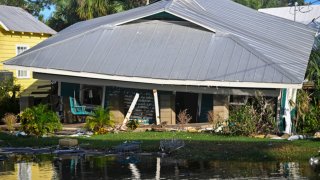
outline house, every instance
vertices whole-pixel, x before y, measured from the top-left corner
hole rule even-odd
[[[258,11],[268,14],[294,21],[298,22],[315,27],[317,25],[314,23],[320,23],[320,5],[302,5],[304,6],[290,7],[285,7],[271,8],[259,9]]]
[[[257,91],[261,91],[264,95],[276,99],[282,96],[286,97],[281,107],[289,111],[289,100],[294,98],[297,89],[302,87],[310,53],[313,44],[316,31],[302,24],[259,12],[238,4],[230,0],[163,0],[146,6],[119,13],[74,24],[22,54],[5,62],[5,66],[18,69],[31,70],[36,78],[57,81],[59,85],[58,95],[65,97],[75,97],[83,104],[90,106],[102,105],[111,107],[114,118],[120,121],[133,110],[130,118],[147,119],[156,123],[165,122],[172,124],[176,124],[176,114],[182,110],[187,109],[192,118],[192,123],[204,122],[208,121],[207,116],[208,111],[213,111],[215,119],[227,119],[229,114],[229,104],[240,103],[249,96],[254,96]],[[286,118],[286,132],[290,133],[291,118]],[[137,105],[133,108],[131,103],[137,100]],[[282,89],[288,90],[281,94]]]
[[[48,90],[48,88],[43,89],[38,89],[39,86],[43,86],[50,85],[50,81],[46,80],[41,80],[33,79],[32,72],[28,70],[18,69],[5,69],[3,66],[3,62],[22,53],[32,47],[46,39],[52,35],[56,33],[56,32],[38,20],[30,14],[21,8],[8,6],[0,5],[0,68],[1,76],[12,76],[16,78],[16,83],[21,85],[21,89],[22,91],[21,96],[29,96],[42,97],[49,94],[47,93],[41,93],[45,90]]]

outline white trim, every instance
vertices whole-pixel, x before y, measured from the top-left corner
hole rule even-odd
[[[6,27],[3,22],[0,21],[0,26],[2,26],[3,27],[5,31],[9,31],[9,28]]]
[[[158,96],[157,89],[153,89],[154,101],[155,107],[156,121],[156,125],[160,125],[160,120],[159,105]]]
[[[80,77],[88,78],[99,79],[119,81],[132,82],[151,84],[170,85],[194,86],[198,87],[202,86],[207,87],[224,87],[247,88],[259,88],[272,89],[277,88],[275,89],[288,88],[301,89],[303,84],[293,84],[275,83],[241,82],[216,81],[207,81],[185,80],[173,80],[161,79],[149,78],[135,77],[131,77],[112,75],[108,75],[92,73],[68,71],[64,70],[48,69],[31,67],[27,67],[14,65],[8,65],[4,64],[4,67],[12,69],[22,69],[31,70],[34,72],[49,74]]]
[[[17,69],[16,72],[16,77],[19,79],[28,79],[32,76],[30,76],[30,71],[29,70],[21,69]],[[26,76],[19,76],[19,71],[26,71]]]
[[[29,49],[31,47],[29,45],[25,44],[16,44],[16,56],[19,55],[18,52],[18,47],[24,47],[27,49],[25,51]],[[23,50],[22,54],[24,52]],[[20,52],[20,54],[21,54],[21,53]]]

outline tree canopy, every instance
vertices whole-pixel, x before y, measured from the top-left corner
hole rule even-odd
[[[51,7],[49,6],[53,4],[53,0],[0,0],[0,5],[4,5],[20,7],[27,11],[33,15],[41,18],[40,12],[43,10]]]

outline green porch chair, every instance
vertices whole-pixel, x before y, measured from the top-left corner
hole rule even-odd
[[[87,116],[90,114],[87,110],[86,112],[86,106],[83,106],[79,105],[75,98],[71,97],[69,97],[70,102],[70,106],[71,112],[74,116]]]

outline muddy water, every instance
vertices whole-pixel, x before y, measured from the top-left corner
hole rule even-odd
[[[151,156],[61,156],[43,155],[37,156],[23,155],[15,155],[7,158],[6,160],[0,161],[0,179],[10,180],[13,179],[21,179],[25,180],[32,179],[38,180],[49,179],[110,179],[320,179],[320,172],[316,169],[311,168],[307,162],[249,162],[217,161],[198,161],[178,160],[167,157],[163,158]]]

